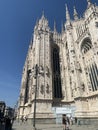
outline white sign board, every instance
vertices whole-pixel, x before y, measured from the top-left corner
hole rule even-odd
[[[62,107],[58,107],[57,109],[56,107],[56,114],[66,114],[71,113],[71,109],[69,108]]]

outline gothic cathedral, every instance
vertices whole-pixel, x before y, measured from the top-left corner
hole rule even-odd
[[[19,117],[26,115],[30,118],[32,118],[34,114],[34,109],[35,95],[36,93],[36,119],[51,119],[52,122],[55,118],[52,111],[52,107],[62,107],[66,105],[74,106],[76,107],[75,116],[78,118],[98,118],[98,58],[98,7],[96,4],[92,4],[89,0],[87,0],[87,8],[84,14],[83,18],[79,18],[74,6],[74,20],[71,20],[67,6],[66,7],[66,21],[64,27],[62,27],[62,32],[59,34],[56,29],[55,24],[54,25],[54,31],[51,31],[48,25],[48,21],[43,14],[36,24],[34,29],[34,33],[31,41],[29,47],[25,63],[23,69],[20,94],[19,100],[18,113]]]

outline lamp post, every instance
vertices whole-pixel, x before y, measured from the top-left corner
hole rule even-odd
[[[34,107],[33,120],[33,130],[36,130],[36,125],[35,121],[36,117],[36,102],[37,90],[37,81],[39,70],[37,63],[34,68],[34,78],[36,79],[35,92],[34,103]]]

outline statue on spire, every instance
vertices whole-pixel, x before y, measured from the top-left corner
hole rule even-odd
[[[91,1],[89,0],[87,0],[88,6],[88,8],[91,4]]]
[[[54,32],[57,32],[56,27],[56,23],[54,19]]]
[[[44,9],[42,12],[42,19],[45,18],[44,13]]]
[[[74,5],[74,20],[78,20],[78,14]]]
[[[44,16],[44,9],[42,12],[42,16]]]
[[[61,25],[61,31],[63,34],[64,30],[64,25],[62,20]]]

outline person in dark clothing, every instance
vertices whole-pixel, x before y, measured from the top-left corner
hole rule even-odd
[[[11,120],[8,116],[6,117],[5,118],[5,130],[11,130],[12,128]]]
[[[77,117],[75,117],[75,124],[77,124]]]
[[[68,130],[69,129],[69,125],[70,123],[69,118],[65,115],[67,114],[63,114],[62,120],[63,126],[63,130]]]
[[[62,120],[63,126],[63,130],[67,130],[67,127],[69,123],[68,116],[67,118],[66,114],[63,114]]]

